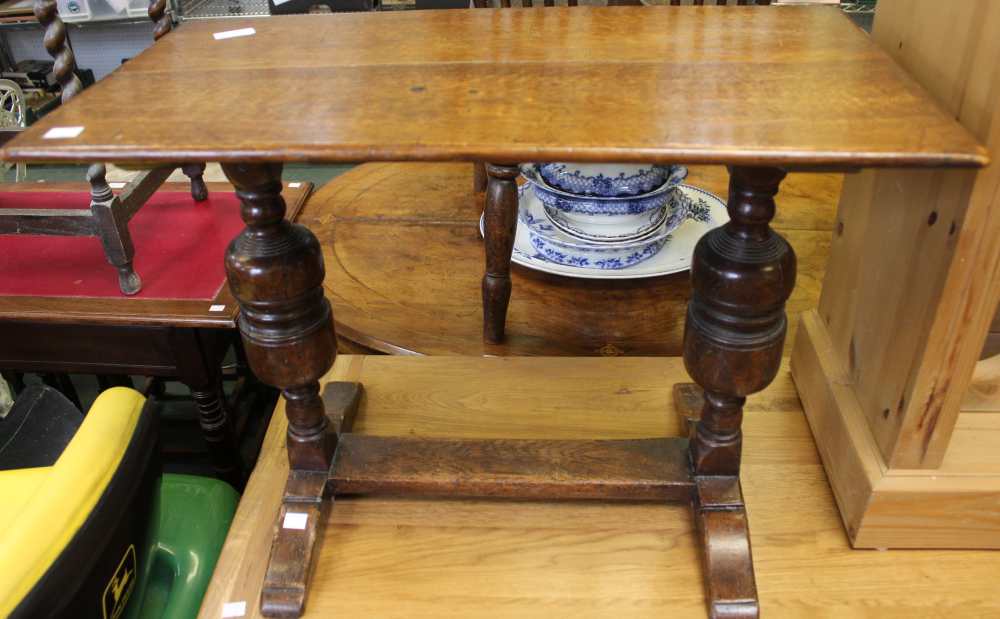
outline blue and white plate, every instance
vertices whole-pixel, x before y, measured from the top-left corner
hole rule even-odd
[[[724,202],[717,196],[701,189],[687,185],[680,185],[678,189],[688,201],[687,208],[687,218],[671,233],[659,250],[625,268],[611,269],[589,264],[585,266],[573,266],[556,262],[535,247],[530,240],[531,232],[523,217],[518,219],[512,262],[530,269],[552,274],[585,279],[635,279],[660,276],[683,271],[689,269],[694,247],[700,237],[710,230],[723,224],[729,219]],[[568,242],[579,244],[583,242],[564,235]],[[484,226],[481,218],[480,225],[481,234]],[[545,216],[539,211],[535,218]],[[525,192],[521,194],[531,196],[533,192]]]

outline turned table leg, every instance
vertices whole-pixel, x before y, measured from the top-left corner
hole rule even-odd
[[[142,283],[133,266],[134,250],[128,226],[128,219],[122,212],[121,203],[113,193],[106,180],[106,169],[104,164],[92,164],[88,169],[87,178],[91,188],[91,212],[108,261],[117,269],[120,291],[127,296],[137,294],[141,289]]]
[[[288,422],[287,446],[291,473],[283,502],[284,507],[308,504],[315,506],[321,500],[335,445],[337,427],[329,422],[319,390],[319,379],[331,368],[337,352],[331,308],[323,293],[324,267],[319,242],[307,228],[285,220],[286,205],[281,195],[281,164],[241,164],[223,164],[224,171],[242,203],[242,217],[247,227],[231,242],[226,255],[227,278],[241,309],[239,325],[249,365],[259,379],[282,390]],[[301,569],[301,557],[309,557],[317,536],[318,512],[310,507],[300,527],[283,527],[279,521],[261,599],[261,608],[267,616],[298,616],[304,607],[308,564]]]
[[[211,331],[188,328],[176,328],[171,330],[169,338],[175,359],[179,379],[189,388],[199,414],[199,423],[216,475],[241,491],[245,484],[244,468],[240,456],[233,418],[224,394],[221,368],[222,352],[215,340],[216,334]]]
[[[507,310],[511,293],[510,267],[515,235],[518,204],[518,196],[516,180],[519,170],[516,164],[498,164],[486,163],[485,167],[488,179],[486,190],[484,228],[484,237],[486,270],[482,282],[482,290],[484,325],[484,338],[491,343],[503,342]]]
[[[742,443],[741,420],[746,396],[764,389],[774,379],[779,367],[786,328],[785,303],[794,285],[796,270],[795,254],[789,244],[768,226],[775,213],[774,197],[785,172],[774,168],[731,167],[728,208],[731,222],[706,234],[696,246],[692,264],[693,295],[688,308],[684,339],[684,361],[689,374],[704,389],[704,402],[699,420],[692,426],[689,451],[697,489],[694,509],[703,541],[710,613],[718,617],[756,617],[758,613],[745,511],[738,480]]]

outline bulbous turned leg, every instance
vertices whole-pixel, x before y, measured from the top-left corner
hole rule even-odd
[[[705,407],[691,439],[691,454],[695,472],[704,475],[739,475],[742,409],[746,396],[763,389],[773,380],[779,367],[786,328],[784,305],[794,286],[796,271],[795,255],[790,245],[769,227],[775,209],[774,196],[785,173],[775,168],[732,167],[728,207],[730,222],[706,234],[696,245],[692,265],[693,294],[688,308],[684,339],[684,361],[689,374],[705,391]]]
[[[192,164],[186,164],[182,166],[182,172],[190,179],[191,185],[191,194],[193,199],[198,202],[207,200],[208,196],[208,190],[203,177],[204,172],[206,167],[206,163],[196,163]]]
[[[127,221],[121,211],[119,200],[113,193],[105,178],[106,172],[104,164],[93,164],[88,169],[87,178],[91,186],[91,210],[108,262],[117,269],[120,292],[126,295],[133,295],[141,291],[142,280],[133,268],[134,248],[131,239]]]
[[[247,227],[229,244],[226,256],[227,275],[230,287],[241,308],[239,325],[249,366],[260,380],[281,389],[286,400],[286,411],[289,422],[287,440],[290,465],[294,471],[325,471],[329,469],[335,436],[329,429],[317,382],[331,367],[337,353],[331,308],[323,293],[324,267],[319,243],[308,228],[284,220],[286,208],[281,192],[281,164],[224,164],[223,169],[242,203],[242,217]]]
[[[773,168],[732,167],[730,173],[728,210],[731,222],[706,234],[697,244],[692,263],[693,295],[688,307],[684,338],[684,361],[689,374],[704,391],[700,418],[691,427],[689,453],[697,490],[694,509],[702,540],[710,617],[757,617],[759,613],[745,507],[739,482],[742,437],[741,428],[743,408],[747,396],[765,388],[773,380],[779,368],[786,327],[784,305],[793,288],[796,274],[795,254],[789,244],[768,226],[775,212],[774,198],[785,171]],[[690,389],[674,390],[687,408],[694,398]]]
[[[516,164],[496,164],[486,163],[486,170],[488,179],[485,203],[484,236],[486,270],[482,283],[483,312],[484,316],[484,338],[488,343],[501,343],[504,338],[506,316],[511,293],[510,267],[515,235],[518,200],[516,180],[519,170]]]

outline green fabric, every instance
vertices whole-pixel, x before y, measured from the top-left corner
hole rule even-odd
[[[156,489],[149,531],[139,570],[139,577],[125,613],[126,619],[189,619],[197,615],[238,503],[239,496],[233,488],[219,479],[164,473]]]

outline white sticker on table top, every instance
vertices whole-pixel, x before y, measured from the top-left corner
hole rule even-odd
[[[288,183],[288,188],[297,188],[301,187],[302,183],[300,182],[292,182]]]
[[[210,312],[221,312],[225,310],[226,306],[222,304],[215,304],[210,306],[209,311]]]
[[[54,127],[50,129],[43,135],[43,139],[65,139],[78,137],[84,130],[84,126],[64,126],[62,127]]]
[[[121,189],[125,187],[127,183],[125,182],[117,181],[113,181],[115,182],[109,182],[108,184],[110,188],[115,189]]]
[[[288,2],[292,0],[273,0],[274,7],[275,6],[279,6]]]
[[[301,512],[286,512],[283,523],[283,529],[290,529],[303,530],[306,528],[309,514]]]
[[[246,612],[246,601],[238,601],[236,602],[229,602],[224,604],[222,610],[222,615],[223,619],[241,617],[245,616]]]
[[[220,40],[254,35],[256,32],[253,27],[213,33],[213,38],[216,40]]]

